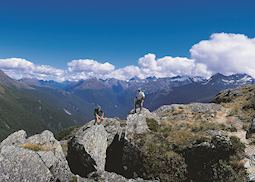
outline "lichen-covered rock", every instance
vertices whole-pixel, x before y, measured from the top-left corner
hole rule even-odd
[[[107,133],[107,142],[108,146],[111,144],[114,139],[114,138],[116,135],[121,136],[125,131],[125,129],[123,128],[126,126],[126,122],[124,121],[119,120],[111,118],[107,118],[103,124],[104,127]],[[120,125],[124,125],[124,127],[123,126]]]
[[[191,114],[206,114],[206,116],[209,116],[214,114],[219,111],[223,108],[221,105],[212,103],[191,103],[193,104],[189,104],[183,105],[185,104],[179,104],[165,105],[159,108],[156,111],[152,112],[159,116],[162,119],[164,119],[164,117],[170,118],[171,117],[179,117],[179,118],[176,119],[181,119],[180,117],[183,117],[183,119],[184,119],[189,116],[189,112]],[[173,118],[175,119],[177,118]]]
[[[76,133],[74,137],[70,140],[68,144],[67,159],[73,173],[78,174],[83,177],[86,177],[90,172],[97,171],[101,172],[105,170],[106,156],[106,152],[107,148],[112,142],[114,138],[117,134],[121,134],[123,129],[120,125],[120,123],[117,119],[105,118],[104,122],[99,125],[92,121],[85,125],[80,128]]]
[[[3,171],[2,175],[9,176],[9,181],[51,181],[49,180],[57,181],[68,181],[72,178],[73,174],[71,172],[61,147],[60,143],[56,140],[51,132],[47,130],[39,134],[26,138],[26,133],[21,130],[11,135],[5,140],[1,144],[1,152],[0,156],[1,170]],[[16,167],[11,166],[15,165]],[[15,157],[11,156],[15,155]],[[20,179],[22,180],[15,180]]]
[[[18,145],[24,143],[25,143],[27,136],[26,132],[24,130],[20,130],[16,132],[15,132],[10,135],[4,140],[0,143],[0,151],[3,146]]]
[[[153,118],[153,119],[157,120],[157,115],[153,113],[151,113],[148,109],[144,108],[143,108],[141,112],[133,113],[128,115],[126,123],[125,134],[126,139],[131,140],[133,139],[134,135],[138,134],[142,134],[148,132],[149,130],[146,120],[147,118],[149,119]]]
[[[12,145],[8,146],[3,146],[1,151],[0,158],[0,180],[1,182],[22,181],[32,181],[45,182],[49,182],[54,180],[54,176],[53,175],[49,169],[44,163],[36,152],[19,147],[17,146]]]
[[[90,128],[84,131],[83,135],[81,135],[77,136],[76,141],[77,142],[82,145],[84,146],[84,148],[89,155],[95,160],[96,164],[95,168],[99,171],[104,171],[106,154],[107,144],[107,137],[108,135],[103,125],[95,125]]]

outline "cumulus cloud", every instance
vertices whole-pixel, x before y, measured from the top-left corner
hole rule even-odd
[[[100,63],[94,60],[88,59],[83,59],[85,60],[79,59],[81,60],[74,60],[68,63],[68,69],[69,71],[78,72],[85,72],[99,74],[106,74],[114,70],[115,68],[115,66],[107,62],[105,63]]]
[[[74,60],[68,63],[68,73],[65,79],[73,80],[88,79],[86,78],[94,77],[106,79],[107,78],[115,78],[121,80],[127,80],[133,77],[146,78],[151,76],[162,77],[167,77],[171,76],[184,75],[207,76],[210,74],[204,65],[200,64],[196,64],[194,60],[186,58],[178,57],[173,58],[173,57],[168,56],[161,58],[157,59],[155,54],[149,54],[145,55],[138,60],[138,66],[132,65],[117,69],[111,64],[106,62],[107,63],[102,63],[92,60],[88,59],[82,60]]]
[[[105,78],[107,74],[108,74],[115,70],[115,66],[107,62],[103,63],[101,63],[97,61],[89,59],[82,59],[78,60],[74,60],[72,61],[67,64],[68,68],[66,76],[66,79],[73,80],[86,79],[92,77]]]
[[[209,40],[204,40],[195,45],[190,49],[191,57],[198,63],[203,64],[213,73],[219,72],[227,75],[237,73],[245,73],[255,77],[255,38],[249,38],[242,34],[235,34],[219,33],[215,33],[217,34],[212,34]]]
[[[148,54],[141,58],[140,58],[138,63],[139,65],[144,78],[149,76],[164,77],[170,77],[180,75],[185,75],[202,76],[206,77],[210,75],[210,73],[204,65],[200,64],[196,64],[196,63],[193,59],[189,59],[184,57],[175,57],[167,56],[157,59],[156,60],[156,55],[152,54]]]
[[[108,78],[113,78],[121,80],[126,80],[136,76],[142,78],[143,78],[143,76],[139,67],[132,65],[128,66],[126,66],[126,67],[114,70],[114,71],[106,76]]]
[[[51,80],[64,81],[64,70],[58,69],[48,65],[36,65],[33,63],[24,59],[18,58],[7,58],[5,59],[0,59],[0,69],[1,69],[7,74],[11,77],[16,79],[27,78],[34,78],[46,80]]]
[[[116,68],[113,64],[106,62],[101,62],[91,59],[85,59],[73,60],[67,63],[67,69],[60,69],[47,65],[36,65],[33,63],[24,59],[16,58],[0,59],[0,69],[4,70],[9,76],[17,79],[26,77],[47,80],[54,80],[58,81],[87,79],[88,78],[95,77],[104,79],[109,78],[114,78],[122,80],[126,80],[136,76],[136,77],[145,78],[150,76],[163,77],[170,77],[180,75],[187,75],[208,77],[215,73],[219,72],[227,75],[237,73],[245,73],[255,77],[255,38],[250,38],[242,34],[215,33],[210,36],[209,40],[203,40],[193,46],[190,50],[190,58],[184,57],[174,57],[168,56],[157,58],[155,54],[147,54],[140,58],[137,65],[131,65],[121,68]]]

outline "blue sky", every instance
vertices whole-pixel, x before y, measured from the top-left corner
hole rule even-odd
[[[189,57],[189,50],[191,46],[203,39],[207,39],[213,33],[219,32],[236,33],[241,33],[254,38],[255,26],[255,12],[254,14],[255,1],[244,0],[232,1],[227,0],[223,1],[215,0],[180,0],[176,1],[172,0],[130,0],[126,1],[118,0],[96,1],[80,0],[63,0],[59,1],[55,0],[21,0],[6,1],[0,0],[0,58],[19,57],[24,58],[38,64],[49,64],[61,68],[66,67],[66,63],[73,59],[88,58],[100,61],[107,61],[113,64],[117,67],[121,67],[132,64],[137,64],[138,58],[148,53],[154,53],[159,57],[168,55],[175,56],[185,56]]]
[[[0,68],[10,76],[17,79],[27,77],[42,79],[51,79],[59,81],[85,79],[91,77],[106,78],[129,79],[134,76],[145,78],[149,76],[163,77],[181,75],[192,75],[208,77],[215,73],[219,72],[227,75],[237,73],[247,73],[255,78],[255,0],[249,0],[124,0],[42,0],[0,0]]]

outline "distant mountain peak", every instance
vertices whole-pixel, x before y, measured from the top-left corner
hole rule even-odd
[[[0,85],[8,87],[23,88],[27,88],[27,89],[31,88],[30,86],[26,84],[13,79],[8,76],[4,71],[0,70]]]

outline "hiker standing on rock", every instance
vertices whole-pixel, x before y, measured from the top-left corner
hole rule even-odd
[[[141,112],[145,98],[145,95],[141,88],[140,87],[137,91],[137,92],[134,102],[134,113],[136,113],[136,109],[139,108],[140,108],[140,112]]]
[[[104,112],[102,110],[101,106],[97,105],[97,106],[94,111],[95,120],[95,124],[98,123],[96,124],[101,124],[103,122],[104,118]]]

